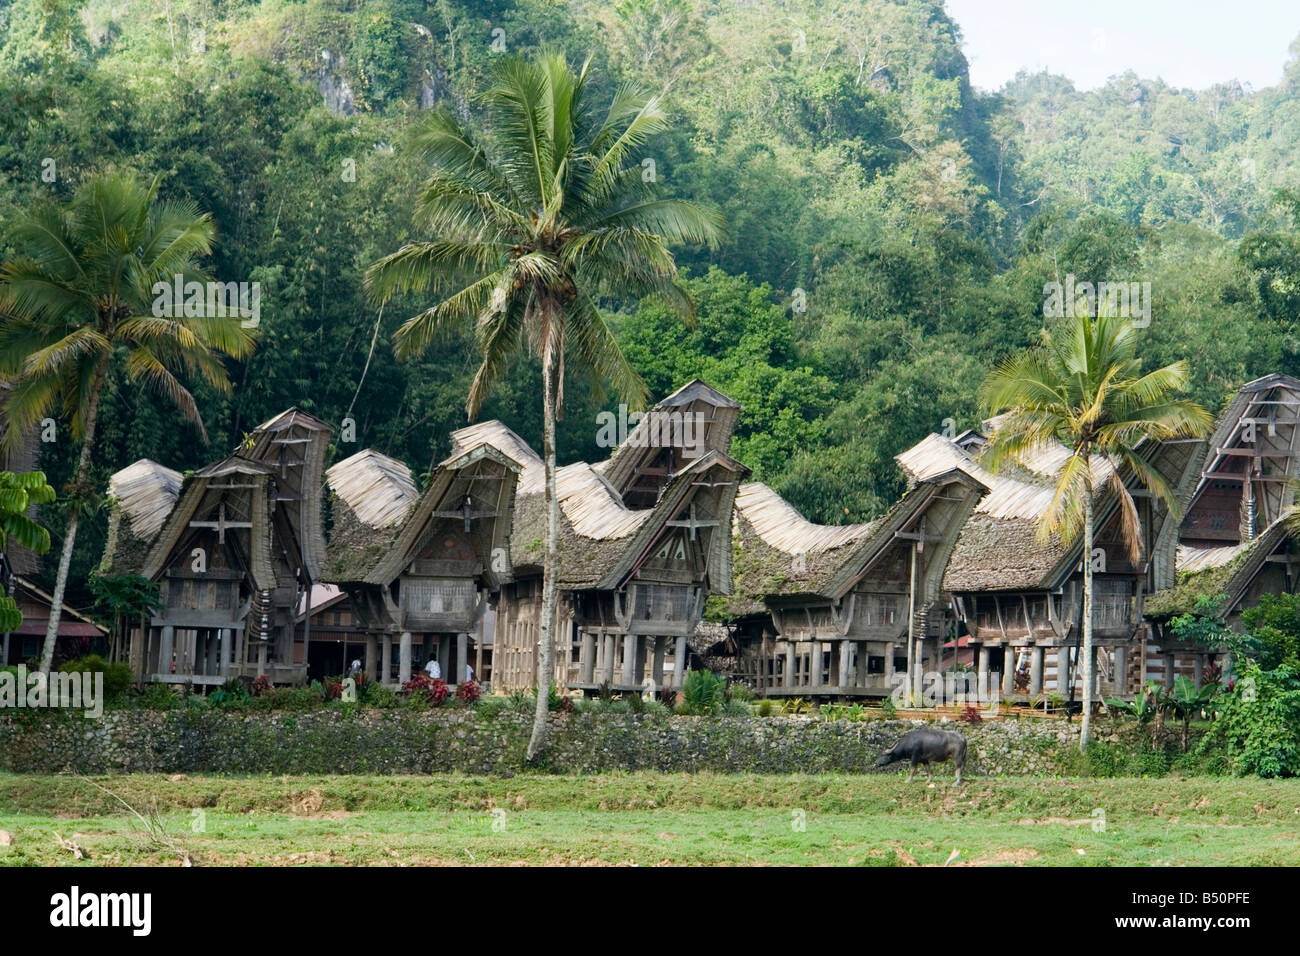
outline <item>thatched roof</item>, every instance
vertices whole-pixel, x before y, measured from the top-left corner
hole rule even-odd
[[[325,472],[327,484],[336,497],[346,503],[361,522],[372,528],[385,528],[400,524],[406,517],[419,494],[410,469],[404,463],[371,449],[365,449],[334,465]]]
[[[896,535],[922,515],[940,490],[963,484],[972,495],[966,507],[970,508],[988,488],[960,469],[952,469],[919,479],[885,516],[866,523],[841,526],[818,525],[804,519],[790,504],[761,482],[742,485],[737,497],[735,521],[737,588],[729,607],[733,613],[746,614],[763,609],[765,600],[807,594],[836,600],[853,587],[875,558],[896,540]],[[950,516],[950,525],[943,530],[949,548],[966,510]]]
[[[326,481],[333,497],[332,524],[328,544],[328,559],[322,572],[322,579],[333,581],[361,580],[390,545],[418,498],[418,492],[409,469],[404,463],[370,449],[365,449],[337,463],[326,471]]]
[[[1161,620],[1193,612],[1200,598],[1212,599],[1221,596],[1227,598],[1217,615],[1224,620],[1236,608],[1270,555],[1288,542],[1290,534],[1286,518],[1276,521],[1255,539],[1234,546],[1209,548],[1179,547],[1178,552],[1178,577],[1175,585],[1152,594],[1144,602],[1143,613],[1146,618]]]
[[[558,582],[565,589],[617,587],[615,582],[630,571],[668,520],[672,519],[696,484],[712,469],[732,477],[718,481],[722,485],[734,485],[749,469],[720,451],[710,451],[687,465],[666,483],[654,508],[629,509],[608,477],[608,470],[580,462],[556,469],[556,489],[560,507],[560,528]],[[540,573],[543,561],[546,520],[544,502],[544,463],[519,435],[497,420],[453,432],[453,453],[465,451],[472,443],[485,442],[521,465],[510,538],[511,561],[516,575]],[[717,592],[730,586],[730,553],[718,553],[710,570],[710,586]],[[732,499],[728,495],[720,507],[729,514]],[[720,545],[713,551],[726,552]]]
[[[895,458],[910,480],[920,480],[941,471],[958,469],[990,488],[962,530],[943,580],[943,589],[955,592],[1036,589],[1054,586],[1063,569],[1067,570],[1082,545],[1078,540],[1068,549],[1056,539],[1040,544],[1037,538],[1038,522],[1052,502],[1052,477],[1071,453],[1062,445],[1051,445],[1003,473],[993,474],[982,467],[975,457],[949,439],[933,433]],[[1091,462],[1095,486],[1104,489],[1114,471],[1110,463],[1098,455]],[[1108,513],[1104,493],[1097,510],[1099,525]],[[985,425],[996,427],[996,418]]]
[[[112,502],[107,541],[100,568],[109,575],[138,573],[144,563],[151,545],[174,508],[182,487],[183,475],[148,459],[141,459],[110,476],[109,495]]]

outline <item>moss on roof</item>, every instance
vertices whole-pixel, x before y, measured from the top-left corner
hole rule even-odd
[[[1226,594],[1233,578],[1262,540],[1258,539],[1250,546],[1219,567],[1207,568],[1200,571],[1179,573],[1175,585],[1152,594],[1144,602],[1143,613],[1146,618],[1159,620],[1193,612],[1200,598],[1213,598]]]

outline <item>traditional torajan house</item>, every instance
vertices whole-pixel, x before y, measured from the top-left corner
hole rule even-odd
[[[1047,448],[1022,466],[994,476],[981,467],[973,453],[982,443],[975,439],[965,445],[933,434],[897,457],[908,478],[918,480],[958,468],[990,488],[962,529],[941,582],[958,620],[974,648],[980,687],[990,674],[1000,674],[1003,694],[1067,693],[1081,671],[1077,657],[1082,625],[1082,535],[1066,548],[1058,535],[1041,544],[1038,538],[1039,521],[1052,500],[1052,479],[1070,453],[1063,445]],[[1110,462],[1097,458],[1091,465],[1097,494],[1092,561],[1094,576],[1093,624],[1095,667],[1100,691],[1113,695],[1130,695],[1139,686],[1143,656],[1139,627],[1145,595],[1171,581],[1177,527],[1160,501],[1139,488],[1135,476],[1121,469],[1120,479],[1133,495],[1143,542],[1137,561],[1133,563],[1121,534],[1120,503]],[[1146,446],[1142,453],[1183,502],[1190,494],[1205,443],[1193,439]]]
[[[234,456],[203,468],[181,482],[178,473],[143,460],[114,475],[109,484],[114,510],[104,562],[108,574],[137,573],[161,585],[162,606],[145,626],[132,634],[130,660],[139,680],[214,685],[233,677],[265,675],[276,683],[295,683],[305,679],[307,634],[295,640],[297,610],[319,577],[325,549],[319,496],[330,426],[298,409],[290,409],[258,427]]]
[[[736,487],[749,470],[727,454],[740,408],[733,400],[695,380],[657,404],[636,425],[609,460],[596,466],[578,462],[557,469],[556,480],[560,514],[554,682],[562,689],[636,691],[680,686],[689,654],[688,639],[700,621],[707,596],[731,590],[730,522]],[[514,579],[502,588],[495,618],[495,690],[535,687],[545,541],[544,463],[519,436],[495,420],[460,430],[452,435],[458,452],[482,441],[490,444],[521,465],[510,548]]]
[[[1221,670],[1225,660],[1223,647],[1203,646],[1180,638],[1168,624],[1172,618],[1197,611],[1201,598],[1216,604],[1211,616],[1230,627],[1241,629],[1240,611],[1255,604],[1263,594],[1294,593],[1296,582],[1297,551],[1285,517],[1295,504],[1295,484],[1300,475],[1300,380],[1274,373],[1248,383],[1239,390],[1224,411],[1205,451],[1197,482],[1181,526],[1176,557],[1177,578],[1166,581],[1163,589],[1151,596],[1143,610],[1154,632],[1143,661],[1143,678],[1161,679],[1169,687],[1177,674],[1186,674],[1200,684],[1207,671]]]
[[[961,469],[952,469],[918,480],[884,517],[864,524],[825,526],[808,522],[780,496],[760,482],[740,486],[734,526],[736,584],[730,607],[742,617],[738,675],[765,696],[842,697],[889,696],[904,678],[894,676],[939,669],[940,644],[950,625],[940,583],[961,528],[987,488]]]
[[[460,684],[471,668],[480,682],[486,678],[479,624],[490,598],[510,577],[509,538],[519,464],[498,448],[482,441],[464,443],[434,470],[426,491],[418,496],[408,468],[400,462],[367,449],[333,466],[327,474],[335,508],[327,577],[349,593],[351,609],[366,630],[364,671],[387,683],[409,681],[413,670],[429,660],[437,660],[443,678],[450,684]]]

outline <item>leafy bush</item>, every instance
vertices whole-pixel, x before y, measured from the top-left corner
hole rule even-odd
[[[148,683],[135,701],[136,705],[142,709],[159,710],[167,710],[174,709],[180,706],[181,702],[177,694],[170,685],[163,683]]]
[[[430,678],[427,674],[419,673],[403,684],[401,690],[402,694],[406,696],[412,707],[419,709],[422,702],[435,707],[442,706],[450,695],[451,690],[442,678]]]
[[[240,678],[231,678],[225,682],[221,688],[212,692],[208,696],[209,705],[224,709],[240,709],[246,707],[252,699],[248,689]]]
[[[891,696],[887,696],[882,699],[880,707],[883,715],[885,719],[890,720],[896,719],[897,715],[897,709]]]
[[[267,675],[259,675],[252,683],[251,688],[251,692],[254,697],[259,697],[273,690],[273,685]]]
[[[1241,661],[1242,670],[1232,692],[1220,696],[1214,703],[1219,717],[1197,747],[1197,754],[1213,754],[1218,747],[1222,749],[1234,772],[1269,777],[1290,777],[1300,774],[1300,681],[1294,672],[1286,668],[1264,669],[1252,660]]]
[[[740,700],[729,700],[724,704],[723,715],[734,717],[753,717],[753,708],[748,702]]]
[[[466,704],[472,704],[479,699],[482,694],[482,686],[473,680],[466,680],[459,684],[456,691],[456,698]]]
[[[697,716],[709,716],[721,714],[726,706],[726,679],[709,670],[692,670],[687,673],[682,690],[683,701],[678,709],[679,713]]]
[[[64,663],[59,669],[64,672],[77,672],[100,673],[104,674],[104,699],[112,699],[123,695],[130,689],[132,682],[132,675],[129,665],[122,663],[110,663],[99,655],[92,654]]]
[[[778,702],[770,698],[764,698],[758,701],[756,708],[756,714],[760,717],[772,717],[779,713],[780,708]]]

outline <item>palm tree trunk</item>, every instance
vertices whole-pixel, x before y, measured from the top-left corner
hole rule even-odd
[[[1092,491],[1090,482],[1085,492],[1084,542],[1083,564],[1084,568],[1082,643],[1082,672],[1084,685],[1079,747],[1081,753],[1086,751],[1090,736],[1093,696],[1093,617],[1092,613],[1093,591],[1092,553],[1093,549],[1093,508]]]
[[[88,398],[87,412],[81,448],[73,485],[73,498],[54,588],[40,666],[40,673],[48,674],[52,667],[65,592],[79,521],[80,496],[87,482],[96,427],[99,402],[110,354],[106,351],[99,361]]]
[[[543,595],[537,668],[537,702],[532,733],[526,752],[526,760],[532,762],[545,746],[548,726],[550,686],[553,674],[554,623],[557,603],[556,573],[559,521],[555,479],[556,463],[555,447],[556,403],[555,363],[548,350],[543,359],[544,399],[544,432],[545,500],[547,518],[543,584]]]

